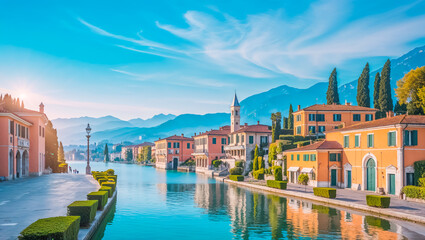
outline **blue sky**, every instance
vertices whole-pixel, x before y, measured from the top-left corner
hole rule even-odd
[[[300,88],[306,88],[320,81],[327,81],[333,67],[337,67],[340,84],[357,79],[366,62],[370,63],[372,70],[381,67],[387,58],[397,57],[416,47],[425,45],[425,1],[347,1],[343,0],[323,1],[249,1],[245,0],[225,1],[176,0],[162,1],[34,1],[0,0],[0,92],[23,97],[27,107],[36,108],[40,101],[44,101],[49,118],[113,115],[123,119],[139,117],[145,118],[160,113],[193,113],[226,112],[236,89],[240,99],[285,84]]]

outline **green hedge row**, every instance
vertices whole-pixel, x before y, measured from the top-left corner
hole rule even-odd
[[[264,180],[264,175],[265,171],[264,169],[260,169],[256,171],[253,171],[253,177],[258,180]]]
[[[115,192],[116,187],[116,183],[114,182],[113,182],[107,181],[109,182],[105,182],[101,184],[101,187],[107,186],[105,187],[111,187],[113,193],[114,192]]]
[[[403,187],[402,191],[406,196],[407,197],[412,198],[421,199],[425,200],[425,187],[411,186],[407,186]]]
[[[103,186],[97,191],[107,191],[108,193],[108,197],[111,198],[113,196],[113,192],[111,187]]]
[[[285,181],[268,180],[267,180],[267,186],[273,188],[281,189],[285,190],[287,187],[287,182]]]
[[[86,201],[76,201],[69,205],[68,204],[67,211],[67,215],[70,216],[79,216],[81,217],[80,221],[80,225],[83,226],[88,226],[94,219],[96,215],[96,212],[98,208],[98,201],[94,200],[88,200]]]
[[[240,175],[229,175],[229,179],[235,181],[244,181],[244,176]]]
[[[332,188],[318,187],[314,187],[316,188],[313,188],[314,195],[317,196],[328,198],[336,198],[336,189]]]
[[[78,239],[78,235],[80,224],[80,216],[61,216],[59,217],[55,217],[40,219],[33,223],[23,230],[18,238],[21,240],[38,240],[42,239],[69,240],[74,240]]]
[[[108,200],[108,192],[106,191],[99,191],[97,192],[92,192],[88,194],[87,195],[87,199],[90,200],[97,200],[98,202],[98,210],[103,210],[103,209],[106,204]]]
[[[387,196],[370,195],[366,195],[366,201],[368,206],[383,208],[387,208],[390,206],[390,202],[391,198]]]

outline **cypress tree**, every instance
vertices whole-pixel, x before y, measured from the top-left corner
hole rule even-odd
[[[357,102],[358,106],[366,107],[370,107],[370,100],[369,81],[370,76],[369,73],[369,65],[367,62],[366,65],[363,70],[358,80],[357,91]]]
[[[392,111],[393,109],[393,103],[391,93],[390,75],[391,67],[391,63],[389,59],[388,59],[385,64],[383,68],[381,73],[381,77],[379,93],[379,103],[381,110],[381,111],[385,112]]]
[[[288,129],[288,119],[289,118],[283,117],[283,129]]]
[[[379,93],[380,83],[381,79],[380,74],[378,71],[375,76],[374,89],[373,100],[373,104],[375,109],[381,109],[379,103]]]
[[[334,68],[329,78],[329,82],[326,99],[327,99],[327,103],[328,105],[335,104],[340,104],[338,90],[337,75],[336,68]]]
[[[275,134],[275,141],[279,139],[279,136],[281,132],[282,126],[281,128],[282,121],[282,117],[281,112],[277,112],[276,115],[275,131],[274,136]]]
[[[289,109],[288,124],[288,125],[287,129],[293,129],[294,120],[293,115],[293,109],[292,104],[290,104]]]
[[[105,144],[104,155],[104,160],[105,162],[109,162],[110,161],[109,157],[109,153],[108,146],[109,145]]]

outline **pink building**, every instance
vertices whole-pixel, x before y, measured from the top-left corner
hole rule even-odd
[[[155,152],[156,164],[155,162],[157,168],[168,169],[176,169],[179,165],[192,157],[193,150],[194,146],[193,138],[184,137],[183,133],[181,136],[174,135],[166,138],[155,141]]]
[[[228,135],[230,132],[230,126],[224,126],[216,130],[211,130],[194,136],[194,152],[191,154],[194,156],[196,163],[196,172],[202,172],[206,173],[208,170],[212,170],[212,161],[216,159],[220,159],[225,157],[224,147],[227,146],[229,140]]]
[[[41,176],[45,168],[45,126],[48,121],[47,117],[44,112],[44,106],[41,102],[39,111],[35,111],[24,108],[18,104],[13,106],[2,100],[0,103],[0,177],[9,180],[24,177],[31,175]]]

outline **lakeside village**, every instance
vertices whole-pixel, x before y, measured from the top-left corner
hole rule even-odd
[[[271,114],[272,126],[260,124],[249,125],[241,123],[240,106],[236,93],[230,107],[231,115],[229,125],[197,134],[193,136],[175,135],[160,139],[152,143],[147,142],[135,145],[114,144],[109,152],[107,143],[100,154],[98,148],[91,151],[92,157],[104,154],[104,160],[152,165],[157,168],[193,171],[213,176],[238,175],[247,178],[284,180],[290,183],[310,185],[316,187],[344,188],[399,196],[405,194],[410,198],[425,198],[422,178],[425,173],[425,141],[421,141],[425,133],[425,116],[416,114],[423,114],[423,109],[413,101],[407,101],[411,96],[406,93],[413,85],[408,81],[413,81],[424,72],[424,67],[412,70],[399,81],[396,93],[399,100],[394,107],[391,96],[390,77],[390,61],[387,61],[381,73],[375,76],[373,99],[370,99],[369,82],[369,65],[366,65],[358,81],[357,106],[348,103],[340,104],[337,85],[336,68],[331,74],[326,95],[327,104],[317,104],[303,108],[299,104],[294,112],[291,103],[288,117],[282,117],[280,112]],[[0,180],[7,180],[53,172],[68,172],[68,166],[64,158],[71,160],[84,160],[84,154],[74,151],[68,152],[66,157],[61,142],[59,144],[56,130],[44,112],[44,106],[42,102],[37,111],[26,109],[23,103],[7,94],[0,99],[1,141]],[[376,108],[370,108],[370,101]]]

